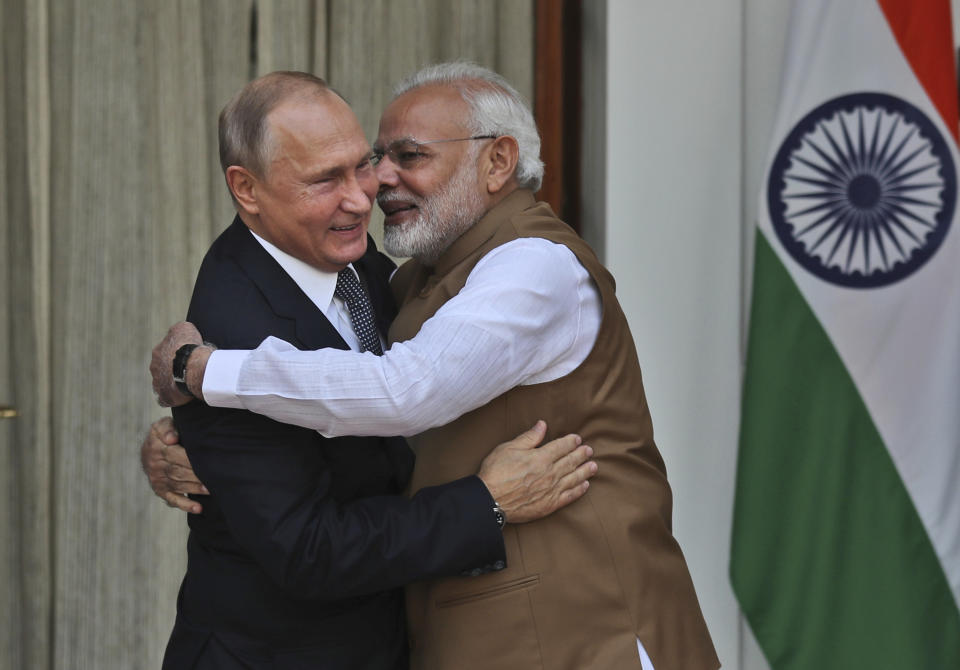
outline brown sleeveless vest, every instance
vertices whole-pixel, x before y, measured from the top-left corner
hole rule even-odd
[[[542,418],[548,422],[549,439],[575,431],[594,449],[599,468],[584,499],[535,523],[505,526],[507,569],[479,576],[426,581],[407,587],[413,668],[420,670],[564,670],[641,668],[635,639],[640,638],[657,670],[708,670],[719,666],[681,550],[671,533],[671,495],[662,459],[655,445],[633,340],[615,295],[614,280],[589,247],[543,203],[536,203],[530,191],[518,190],[497,205],[447,250],[433,269],[411,260],[398,271],[392,285],[402,308],[390,331],[391,343],[412,338],[426,320],[462,288],[475,265],[488,251],[516,238],[539,237],[567,246],[591,275],[602,297],[603,315],[597,340],[587,359],[572,373],[550,382],[514,388],[447,425],[426,432],[410,440],[417,454],[412,490],[473,474],[493,446],[512,438]]]

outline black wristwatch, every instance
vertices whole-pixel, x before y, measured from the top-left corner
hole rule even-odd
[[[177,350],[173,359],[172,368],[173,379],[177,387],[182,393],[191,397],[197,397],[190,391],[186,381],[186,371],[188,360],[195,349],[201,345],[193,344],[185,344]]]
[[[502,530],[504,528],[506,521],[505,515],[502,509],[498,503],[494,500],[493,509],[494,516],[499,528]]]

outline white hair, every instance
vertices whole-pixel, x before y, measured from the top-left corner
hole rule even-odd
[[[457,89],[470,109],[470,130],[477,135],[513,136],[518,142],[519,154],[515,175],[520,187],[538,191],[542,182],[544,167],[539,155],[541,142],[534,118],[524,98],[500,75],[482,66],[468,62],[459,61],[429,65],[400,81],[394,89],[394,96],[398,97],[411,90],[430,84],[448,85]]]

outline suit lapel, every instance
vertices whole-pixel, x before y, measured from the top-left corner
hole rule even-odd
[[[317,349],[327,347],[346,349],[350,348],[325,316],[275,260],[253,236],[240,219],[236,218],[231,226],[231,243],[228,248],[241,269],[259,289],[278,317],[293,321],[298,342],[292,343],[303,349]]]

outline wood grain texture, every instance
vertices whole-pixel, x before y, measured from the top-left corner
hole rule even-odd
[[[544,179],[538,198],[549,203],[558,216],[579,232],[580,198],[581,88],[581,9],[579,0],[536,0],[536,78],[534,112],[542,140],[541,157],[545,165]]]

